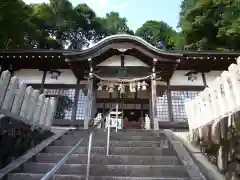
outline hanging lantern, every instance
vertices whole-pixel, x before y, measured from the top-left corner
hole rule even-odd
[[[145,91],[146,91],[147,87],[148,84],[144,81],[142,83],[142,90]]]

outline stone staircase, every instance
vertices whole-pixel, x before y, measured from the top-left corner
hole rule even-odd
[[[189,172],[189,168],[183,162],[183,157],[180,157],[176,150],[165,134],[163,132],[159,132],[139,130],[128,130],[117,132],[111,132],[110,143],[110,156],[106,156],[106,137],[107,133],[103,130],[97,130],[94,134],[91,155],[90,180],[171,180],[204,180],[204,177],[193,178],[193,174]],[[32,161],[24,164],[17,170],[8,175],[7,180],[38,180],[51,169],[78,140],[82,137],[87,137],[87,131],[83,130],[78,131],[70,131],[45,149],[45,150],[32,159]],[[53,179],[62,180],[85,180],[87,158],[88,144],[88,138],[82,142],[82,146],[76,151],[60,169],[54,177]]]

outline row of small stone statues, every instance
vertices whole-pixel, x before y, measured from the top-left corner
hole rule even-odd
[[[220,77],[217,77],[215,81],[212,86],[206,88],[194,99],[190,100],[186,100],[185,107],[188,119],[189,128],[191,133],[197,133],[197,136],[201,139],[208,138],[209,133],[205,132],[209,130],[205,128],[211,125],[211,132],[212,140],[219,140],[220,134],[225,128],[220,125],[227,123],[223,121],[227,121],[228,126],[233,126],[239,128],[240,123],[240,119],[236,118],[236,116],[240,109],[240,57],[239,57],[236,64],[232,64],[228,67],[228,71],[223,71]]]
[[[53,97],[47,98],[42,94],[40,94],[38,90],[35,90],[30,86],[27,87],[25,83],[20,81],[17,76],[11,77],[11,73],[8,71],[3,71],[1,75],[0,82],[0,108],[2,116],[12,116],[15,120],[19,120],[26,124],[31,126],[33,130],[36,129],[48,130],[51,128],[53,120],[56,110],[56,99]]]

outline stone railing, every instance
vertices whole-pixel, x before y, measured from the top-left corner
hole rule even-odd
[[[219,171],[225,174],[227,179],[239,178],[236,173],[240,171],[239,161],[240,162],[239,142],[240,122],[240,57],[239,57],[236,64],[231,64],[228,69],[228,71],[223,71],[220,77],[217,77],[212,86],[205,88],[194,100],[186,100],[185,105],[188,121],[191,141],[194,142],[201,147],[202,151],[208,155],[210,161],[214,163],[218,167]]]
[[[56,99],[53,97],[49,98],[45,98],[44,94],[39,94],[39,90],[35,90],[30,86],[28,87],[15,76],[11,78],[11,74],[8,70],[1,73],[0,84],[0,110],[3,115],[12,116],[17,120],[19,120],[26,124],[31,126],[32,129],[37,129],[48,130],[51,128],[56,109]]]
[[[0,148],[0,168],[4,166],[10,162],[24,153],[29,148],[33,147],[44,139],[52,135],[51,131],[50,131],[56,110],[56,103],[57,103],[55,98],[45,98],[44,94],[39,94],[39,90],[34,90],[31,86],[27,87],[24,83],[19,81],[18,77],[11,77],[11,73],[8,71],[3,71],[0,78]]]

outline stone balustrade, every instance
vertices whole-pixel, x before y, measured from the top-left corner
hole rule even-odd
[[[223,71],[220,77],[217,77],[213,85],[206,88],[194,99],[186,100],[185,104],[185,108],[188,119],[190,138],[192,142],[194,142],[201,147],[204,152],[207,153],[210,160],[216,164],[219,170],[227,176],[227,179],[233,179],[237,176],[235,172],[240,172],[240,168],[239,164],[240,160],[239,152],[240,142],[238,138],[240,130],[240,61],[240,57],[236,60],[236,64],[231,64],[228,69],[228,71]]]
[[[56,99],[53,97],[49,98],[45,98],[44,94],[39,94],[39,90],[34,90],[31,86],[27,87],[25,83],[19,81],[18,76],[11,77],[11,73],[8,71],[3,71],[1,75],[0,82],[0,109],[5,116],[4,112],[14,116],[16,120],[19,120],[28,125],[33,129],[39,128],[44,130],[48,130],[51,128],[56,109]]]
[[[53,134],[50,129],[55,115],[56,107],[56,102],[55,98],[45,98],[44,94],[39,94],[39,90],[35,90],[30,86],[28,87],[16,77],[11,77],[11,73],[8,71],[3,71],[0,78],[0,168],[5,166],[13,160],[18,157],[25,153],[28,149],[32,148],[38,144],[43,140],[49,137]]]

